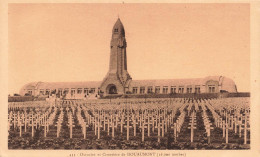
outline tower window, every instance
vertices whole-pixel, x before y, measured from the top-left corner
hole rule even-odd
[[[209,85],[208,89],[209,93],[215,93],[215,85]]]
[[[114,32],[118,32],[118,29],[114,29]]]

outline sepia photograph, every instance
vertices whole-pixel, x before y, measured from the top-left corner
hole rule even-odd
[[[248,150],[252,150],[252,132],[252,127],[258,123],[252,123],[252,94],[255,99],[251,80],[256,78],[252,74],[252,47],[250,3],[130,3],[122,1],[117,3],[8,3],[7,7],[8,31],[7,58],[8,104],[6,108],[7,112],[5,118],[7,137],[6,145],[9,151],[52,150],[69,150],[73,151],[92,150],[108,150],[99,154],[93,154],[89,152],[68,153],[64,156],[189,156],[183,150],[236,150]],[[144,150],[165,150],[165,154],[151,151],[142,152]],[[113,150],[126,150],[128,153],[122,154]],[[132,150],[143,150],[138,153]]]

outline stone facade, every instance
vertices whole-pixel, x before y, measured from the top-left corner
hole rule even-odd
[[[98,97],[102,93],[104,96],[112,94],[118,94],[120,95],[128,93],[137,94],[144,94],[155,93],[159,94],[180,93],[209,93],[230,92],[234,93],[238,91],[233,80],[230,79],[223,76],[209,76],[204,78],[186,79],[177,79],[155,80],[132,80],[132,79],[127,70],[127,55],[126,50],[127,44],[125,36],[125,30],[121,21],[118,19],[115,24],[112,30],[112,37],[110,47],[110,57],[109,70],[108,72],[102,81],[74,82],[35,82],[27,84],[20,89],[20,95],[24,95],[27,94],[36,96],[39,95],[49,95],[52,93],[54,93],[64,97],[65,94],[67,99],[79,99],[94,96]]]

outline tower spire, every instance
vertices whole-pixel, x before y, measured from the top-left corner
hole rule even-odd
[[[129,84],[132,79],[127,70],[127,60],[126,49],[127,45],[125,37],[125,32],[124,27],[118,15],[118,18],[112,29],[112,37],[110,45],[110,55],[109,70],[101,85],[101,90],[106,94],[111,94],[112,88],[116,90],[118,94],[124,94],[128,88]]]

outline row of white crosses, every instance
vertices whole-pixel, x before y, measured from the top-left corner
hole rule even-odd
[[[152,130],[154,133],[154,128],[157,128],[158,136],[158,142],[160,142],[160,136],[164,137],[165,132],[167,132],[169,127],[173,125],[173,119],[175,116],[176,112],[176,108],[170,109],[169,108],[170,114],[168,114],[168,109],[166,108],[161,109],[163,110],[159,109],[155,110],[155,112],[152,112],[148,114],[148,120],[146,123],[147,123],[149,127],[148,128],[148,136],[151,136],[149,135],[150,125],[151,123],[149,122],[152,122]],[[177,129],[177,125],[175,125],[176,130]],[[152,118],[150,121],[150,117]],[[146,118],[147,116],[147,115],[145,116]],[[162,112],[159,111],[161,110]]]
[[[44,137],[47,137],[47,133],[49,132],[49,126],[52,125],[53,125],[55,117],[56,117],[57,111],[57,107],[54,107],[54,111],[48,116],[48,112],[50,111],[47,111],[47,116],[46,113],[43,114],[45,119],[44,120],[42,125],[44,128]]]
[[[23,113],[20,114],[19,110],[17,113],[18,114],[13,114],[13,121],[14,131],[17,127],[18,126],[19,127],[20,137],[22,136],[22,126],[24,125],[23,122],[23,118],[21,117],[24,117]]]
[[[26,112],[15,111],[11,111],[9,115],[8,122],[8,131],[10,131],[10,126],[13,126],[14,131],[16,131],[18,127],[20,134],[20,138],[22,135],[22,127],[24,126],[25,133],[27,131],[27,127],[29,119],[27,119],[28,117]]]
[[[26,109],[31,109],[36,107],[37,108],[44,108],[49,107],[52,105],[48,102],[42,101],[28,101],[26,102],[8,102],[8,111],[20,111]]]
[[[144,136],[145,130],[147,127],[148,135],[149,136],[150,136],[150,132],[151,126],[150,126],[152,123],[152,130],[154,133],[154,128],[158,128],[157,129],[158,142],[160,142],[160,138],[162,136],[163,138],[166,131],[167,133],[167,122],[169,121],[166,117],[166,110],[159,111],[161,110],[159,109],[155,110],[155,112],[150,112],[146,110],[140,112],[142,112],[139,122],[142,130],[142,141],[144,141]]]
[[[40,125],[43,126],[44,130],[44,137],[47,137],[47,133],[49,132],[49,122],[47,116],[48,118],[48,111],[47,113],[45,112],[41,117],[42,120],[43,118],[43,123]]]
[[[49,123],[48,118],[51,112],[52,108],[49,108],[49,110],[41,112],[37,109],[35,114],[34,112],[29,113],[29,126],[31,126],[32,136],[33,137],[34,137],[35,131],[35,129],[39,129],[37,128],[43,126],[44,130],[44,137],[48,136],[47,135],[48,130],[49,132]]]
[[[150,136],[153,131],[157,128],[158,136],[158,141],[160,141],[160,137],[163,137],[170,125],[174,130],[175,141],[181,128],[187,114],[184,110],[187,106],[186,100],[182,99],[151,99],[145,103],[143,99],[130,100],[126,103],[119,99],[110,104],[105,99],[101,104],[97,101],[91,104],[83,101],[67,101],[66,104],[71,107],[66,109],[68,116],[68,126],[70,130],[70,136],[72,139],[72,129],[74,126],[73,116],[75,113],[83,132],[84,138],[86,138],[86,130],[84,130],[85,126],[93,126],[92,130],[95,130],[95,134],[100,140],[100,132],[102,128],[110,135],[115,136],[115,131],[120,131],[122,134],[125,127],[126,129],[126,139],[129,140],[129,132],[134,131],[134,136],[136,136],[137,127],[142,135],[142,141],[144,141],[146,136]],[[43,107],[44,103],[39,102],[40,106],[38,108],[31,103],[25,103],[24,107],[19,104],[13,104],[16,108],[11,108],[9,115],[9,129],[11,125],[16,128],[24,126],[26,131],[28,124],[32,127],[32,136],[34,136],[34,129],[42,125],[46,131],[45,137],[48,131],[48,126],[51,125],[56,114],[56,108],[52,111],[52,104],[47,104]],[[238,125],[241,133],[242,125],[244,125],[244,130],[248,130],[249,112],[250,107],[246,110],[246,116],[241,115],[240,111],[245,108],[240,106],[236,108],[236,112],[232,112],[235,106],[230,105],[232,101],[222,103],[224,104],[218,106],[217,101],[213,100],[206,100],[206,101],[199,103],[205,113],[204,115],[205,119],[205,126],[206,132],[210,135],[210,127],[208,120],[207,121],[206,107],[211,111],[217,127],[224,128],[223,137],[226,133],[226,128],[234,128],[236,133]],[[188,116],[190,116],[190,127],[192,133],[195,128],[196,116],[196,112],[192,111],[193,104],[189,101],[188,106]],[[62,109],[57,122],[57,138],[59,135],[63,121],[64,114]],[[26,109],[35,108],[34,111],[21,113],[16,110]],[[177,108],[180,112],[180,115],[174,123],[173,121]],[[199,111],[199,105],[195,102],[195,111]],[[81,115],[81,108],[83,111],[85,116],[85,120]],[[229,105],[232,106],[226,111],[225,107]],[[60,104],[63,102],[59,102],[57,106]],[[71,109],[72,113],[69,110]]]
[[[223,137],[226,137],[226,143],[228,143],[228,129],[234,130],[235,133],[237,133],[237,126],[238,128],[239,137],[241,137],[242,131],[243,128],[244,130],[244,144],[247,144],[247,131],[251,129],[248,127],[249,119],[249,114],[250,108],[248,102],[244,101],[247,99],[243,98],[231,98],[229,99],[222,99],[222,101],[210,101],[210,104],[212,104],[212,108],[211,105],[207,105],[207,106],[211,111],[214,117],[215,117],[215,122],[217,118],[217,127],[221,127],[223,130]],[[217,116],[216,114],[218,113],[214,112],[213,113],[213,108],[219,112],[221,116]],[[222,120],[223,117],[226,120]],[[244,116],[241,112],[243,113],[244,111]]]
[[[95,131],[95,135],[99,136],[98,137],[99,140],[100,138],[100,134],[102,127],[103,129],[103,131],[107,131],[107,134],[110,135],[110,128],[112,128],[112,138],[114,138],[115,134],[115,128],[117,128],[119,123],[121,126],[121,133],[123,132],[123,128],[124,118],[123,120],[124,116],[123,113],[118,111],[120,113],[116,114],[115,115],[112,109],[112,113],[110,113],[107,111],[100,108],[93,112],[92,112],[94,116],[94,120],[93,118],[92,121]]]
[[[229,124],[229,120],[228,122],[229,118],[226,116],[225,112],[223,112],[223,116],[222,116],[223,118],[226,117],[226,120],[223,120],[220,115],[219,115],[216,113],[214,108],[208,103],[204,104],[203,103],[203,107],[205,105],[211,112],[214,119],[214,123],[216,126],[217,127],[222,128],[223,132],[223,138],[227,139],[226,140],[226,143],[228,143],[228,130],[231,128]],[[204,108],[205,110],[205,107]]]
[[[191,121],[189,123],[190,127],[188,127],[191,131],[191,142],[193,142],[194,133],[194,129],[196,129],[196,113],[193,111],[191,115],[189,120]]]
[[[78,106],[76,116],[80,126],[81,126],[83,135],[85,140],[86,138],[86,128],[88,127],[87,123],[86,123],[84,118],[82,117],[81,112],[81,108],[79,107]]]
[[[201,103],[203,104],[200,105],[202,109],[202,116],[205,130],[206,130],[208,141],[209,144],[210,142],[210,137],[211,129],[215,129],[212,127],[212,123],[210,121],[208,116],[206,112],[207,108],[206,108],[205,104]]]
[[[89,126],[93,124],[94,126],[94,123],[92,123],[92,120],[95,118],[90,115],[92,114],[89,114],[89,111],[90,109],[83,105],[81,106],[85,116],[86,120],[86,124]]]
[[[217,113],[215,112],[215,108],[211,105],[208,103],[205,104],[206,106],[210,111],[211,112],[214,119],[214,123],[216,127],[220,127],[222,124],[222,120],[221,116]]]
[[[8,106],[8,110],[11,111],[15,111],[20,109],[21,105],[15,104],[13,103],[9,103]]]
[[[193,105],[193,103],[189,103],[187,108],[188,112],[189,113],[187,113],[189,117],[191,114],[192,109]]]
[[[176,143],[177,141],[178,134],[180,133],[180,132],[185,119],[186,113],[184,110],[185,109],[187,105],[183,104],[179,109],[180,113],[179,117],[177,117],[177,119],[175,123],[174,123],[172,127],[174,130],[174,137]]]
[[[95,130],[95,135],[97,135],[99,140],[100,136],[100,131],[101,127],[103,127],[103,131],[107,130],[109,136],[110,129],[112,126],[112,137],[114,137],[114,129],[118,127],[119,125],[121,134],[123,132],[123,128],[127,128],[127,140],[129,140],[129,134],[130,128],[133,128],[134,132],[134,136],[136,136],[136,131],[138,124],[140,129],[142,133],[142,141],[144,141],[144,137],[145,131],[146,129],[148,133],[148,136],[150,136],[151,128],[154,133],[154,129],[157,128],[158,132],[158,141],[160,140],[159,136],[163,137],[165,132],[167,132],[167,129],[169,125],[174,117],[175,116],[171,114],[167,116],[166,117],[167,110],[165,109],[160,112],[159,113],[159,109],[155,111],[145,109],[141,110],[139,110],[132,106],[132,109],[122,110],[122,108],[118,110],[114,110],[107,112],[107,110],[97,109],[92,109],[91,112],[93,113],[94,119],[90,118],[90,114],[87,113],[89,112],[84,111],[86,118],[88,122],[88,124],[90,120],[93,124],[91,125],[94,126]],[[84,109],[86,107],[83,107],[83,111]],[[175,111],[171,113],[175,113]],[[117,113],[114,112],[116,111]],[[151,127],[152,124],[152,129]]]
[[[223,109],[223,115],[221,116],[215,112],[215,110],[210,104],[206,104],[207,108],[211,111],[212,115],[213,116],[216,127],[222,128],[223,132],[223,138],[225,138],[227,144],[228,142],[228,133],[229,129],[232,129],[233,131],[233,115],[231,119],[229,116],[228,117],[225,111]],[[237,129],[236,121],[235,124],[235,134]],[[227,119],[223,120],[224,117]],[[222,116],[223,118],[221,118]],[[230,125],[231,123],[231,127]]]
[[[195,112],[198,112],[199,111],[199,107],[198,103],[196,103],[194,104],[195,108]]]
[[[12,111],[8,114],[8,134],[9,136],[10,127],[13,126],[12,121],[13,114]]]
[[[247,142],[247,131],[251,129],[248,126],[249,122],[250,108],[249,102],[249,98],[245,99],[246,98],[242,98],[238,99],[232,100],[234,102],[235,100],[235,103],[228,102],[231,103],[227,106],[229,106],[228,110],[230,111],[234,111],[235,110],[234,114],[235,118],[235,133],[237,130],[236,131],[237,124],[239,127],[239,137],[241,137],[241,130],[244,129],[244,144],[248,143]]]
[[[48,119],[49,115],[50,112],[51,114],[52,108],[45,107],[46,111],[44,111],[44,112],[38,108],[35,109],[35,111],[31,110],[30,109],[28,114],[27,111],[26,107],[20,108],[20,110],[23,109],[23,111],[10,111],[8,121],[9,127],[8,127],[10,131],[10,126],[14,126],[13,127],[16,132],[16,130],[19,126],[20,138],[22,135],[22,127],[24,128],[24,132],[27,132],[27,127],[30,126],[32,130],[32,137],[34,137],[35,129],[36,127],[36,129],[41,126],[44,126],[46,131],[45,132],[45,137],[48,130],[48,125],[52,123],[55,115],[55,113],[52,113],[50,119]],[[48,108],[49,110],[47,110]],[[28,103],[27,104],[28,106]]]
[[[60,135],[61,129],[63,121],[64,115],[63,108],[61,108],[60,113],[59,115],[56,123],[58,124],[54,125],[57,127],[57,139]]]
[[[74,122],[74,118],[71,112],[72,111],[67,110],[68,124],[68,125],[70,132],[70,138],[72,138],[73,132],[73,127],[75,127]]]

